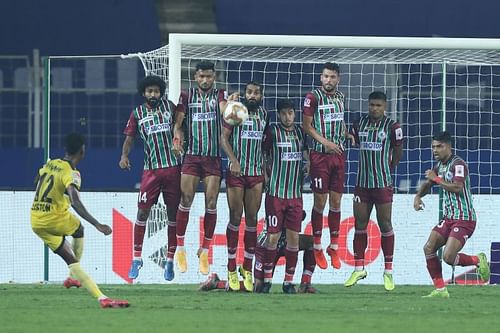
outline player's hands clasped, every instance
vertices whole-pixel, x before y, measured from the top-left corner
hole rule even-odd
[[[352,146],[356,146],[356,143],[354,135],[347,133],[346,135],[346,139],[349,140]]]
[[[98,224],[97,226],[96,224],[96,229],[105,235],[108,235],[112,233],[112,228],[109,226],[105,224]]]
[[[121,156],[121,158],[119,162],[119,165],[121,169],[125,169],[129,170],[131,169],[131,165],[129,160],[127,156]]]
[[[434,181],[434,180],[437,176],[437,175],[434,170],[430,169],[428,170],[426,170],[425,173],[426,179],[433,181]]]
[[[419,196],[416,196],[414,199],[414,205],[413,205],[415,210],[418,211],[423,210],[425,206],[422,200]]]
[[[178,156],[183,154],[183,149],[182,142],[181,138],[177,137],[174,137],[173,142],[172,150],[174,153],[174,154]]]
[[[326,152],[327,153],[342,154],[343,152],[342,148],[338,145],[330,141],[329,141],[324,145]]]
[[[241,167],[240,163],[236,160],[235,161],[231,161],[230,171],[232,175],[236,177],[240,177],[241,175]]]
[[[228,96],[227,102],[228,101],[239,101],[240,96],[239,92],[236,92],[232,94]]]

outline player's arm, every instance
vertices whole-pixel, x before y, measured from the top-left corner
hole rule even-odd
[[[310,159],[309,150],[307,149],[306,148],[303,152],[303,168],[304,176],[305,176],[309,175],[310,171]]]
[[[111,234],[112,230],[108,225],[102,224],[97,221],[87,210],[83,204],[80,199],[79,192],[74,184],[70,184],[66,189],[67,192],[70,198],[73,209],[83,218],[95,227],[99,231],[104,234],[107,235]]]
[[[422,200],[423,197],[428,194],[430,190],[433,185],[433,182],[429,180],[426,180],[420,187],[417,192],[414,199],[414,208],[416,211],[423,210],[424,206],[424,204]]]
[[[392,153],[390,165],[391,170],[395,170],[394,169],[399,163],[402,157],[403,153],[403,147],[402,145],[398,145],[393,148]]]
[[[138,122],[135,115],[134,110],[130,115],[129,119],[124,130],[124,134],[126,135],[122,148],[122,152],[119,163],[119,167],[122,169],[126,169],[130,170],[131,167],[130,162],[128,157],[130,152],[132,149],[134,141],[134,138],[136,134],[138,126]]]
[[[223,124],[220,142],[223,150],[226,154],[230,163],[231,161],[230,171],[233,176],[239,177],[241,174],[241,167],[239,162],[229,142],[229,139],[233,131],[233,127],[227,124]]]
[[[403,141],[404,141],[402,129],[398,123],[396,123],[392,126],[391,131],[391,143],[392,149],[390,165],[391,170],[393,170],[397,166],[401,159],[403,154]]]
[[[451,182],[447,181],[443,178],[439,177],[436,173],[435,170],[427,170],[425,173],[427,180],[428,180],[438,185],[445,190],[449,192],[456,193],[458,193],[462,191],[464,187],[464,185],[463,181],[458,180],[454,178]]]
[[[174,134],[173,139],[173,151],[177,153],[182,153],[184,136],[183,129],[183,123],[185,118],[185,114],[188,106],[188,96],[185,92],[181,92],[180,100],[176,108],[175,115],[174,129],[173,134]]]
[[[263,166],[264,175],[265,181],[265,185],[267,186],[271,172],[272,160],[271,156],[272,144],[273,146],[272,137],[272,126],[266,126],[266,130],[264,132],[263,140],[262,144]]]
[[[343,121],[342,124],[343,127],[346,140],[348,140],[351,144],[351,146],[355,146],[356,144],[356,140],[354,135],[350,133],[345,123],[345,121]]]
[[[121,157],[119,163],[120,168],[122,169],[126,169],[130,170],[131,166],[128,156],[133,147],[134,141],[134,137],[132,136],[127,135],[124,141],[122,148],[122,152]]]

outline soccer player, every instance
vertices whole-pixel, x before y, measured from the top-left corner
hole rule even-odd
[[[266,192],[265,205],[267,230],[269,234],[266,246],[265,257],[263,262],[264,276],[264,282],[268,283],[272,281],[274,263],[277,252],[277,244],[283,229],[285,229],[287,242],[284,252],[286,260],[285,277],[283,285],[283,293],[295,293],[295,288],[292,283],[296,265],[299,246],[299,235],[301,228],[303,205],[302,196],[303,174],[303,160],[308,159],[305,142],[305,136],[301,126],[294,124],[295,116],[294,104],[288,100],[280,100],[277,105],[277,109],[280,122],[269,126],[266,132],[264,142],[264,152],[266,160],[266,166],[270,172]]]
[[[437,255],[439,249],[444,247],[443,260],[451,266],[477,266],[481,280],[488,281],[490,276],[490,270],[485,253],[481,253],[476,256],[460,253],[467,240],[472,236],[476,225],[476,214],[473,206],[468,167],[464,160],[452,152],[452,136],[447,132],[441,132],[433,137],[432,146],[432,151],[437,163],[432,169],[425,172],[426,180],[419,189],[414,199],[414,209],[418,211],[424,208],[422,198],[428,193],[432,186],[436,184],[442,188],[444,199],[444,211],[442,220],[433,228],[423,249],[426,257],[427,267],[435,288],[430,294],[423,297],[434,297],[449,298],[449,294],[442,277],[442,269],[441,262]]]
[[[186,120],[188,147],[183,161],[181,173],[181,200],[179,205],[176,219],[177,223],[177,245],[176,262],[181,273],[187,272],[187,264],[186,251],[184,247],[184,239],[189,217],[190,210],[200,179],[203,180],[205,199],[204,234],[202,245],[198,250],[199,264],[199,271],[205,275],[209,273],[208,251],[215,229],[217,214],[216,208],[221,178],[221,159],[219,143],[221,132],[221,117],[226,105],[227,93],[222,89],[214,88],[215,74],[214,63],[203,61],[196,65],[194,77],[198,87],[189,89],[188,93],[182,93],[181,100],[176,117],[174,146],[177,150],[181,149],[184,134],[182,130],[183,121]],[[238,95],[231,95],[230,99],[236,100]]]
[[[313,237],[309,235],[299,234],[299,251],[304,251],[303,260],[303,272],[300,285],[297,293],[318,293],[317,289],[311,285],[311,279],[316,265],[313,250]],[[254,273],[255,280],[254,291],[258,293],[270,293],[271,283],[264,284],[262,267],[262,263],[264,259],[265,247],[267,236],[266,230],[263,230],[259,237],[256,247]],[[200,291],[207,291],[217,289],[223,289],[227,290],[228,285],[228,281],[220,279],[216,273],[212,273],[207,280],[200,285]],[[286,240],[286,232],[283,232],[277,244],[277,255],[274,264],[275,265],[281,257],[285,256]],[[238,291],[248,291],[243,281],[238,281],[239,285]]]
[[[250,82],[246,85],[244,103],[248,110],[250,116],[243,124],[234,127],[224,122],[221,139],[221,145],[227,156],[229,161],[226,177],[228,206],[230,211],[230,218],[226,230],[228,257],[228,274],[229,288],[233,290],[239,290],[238,274],[236,268],[236,254],[238,245],[239,229],[244,208],[246,225],[244,236],[244,261],[242,267],[244,282],[247,291],[252,291],[253,287],[252,274],[252,266],[257,236],[257,215],[261,205],[262,192],[264,179],[263,171],[262,144],[263,133],[267,122],[267,113],[261,105],[262,97],[262,89],[260,84],[256,82]]]
[[[163,198],[167,208],[168,221],[167,234],[168,241],[167,248],[167,257],[165,265],[164,278],[169,281],[174,280],[173,260],[177,245],[176,236],[176,215],[180,199],[180,169],[181,159],[179,150],[173,150],[173,122],[176,108],[173,103],[163,98],[166,88],[166,82],[158,76],[147,76],[138,83],[138,91],[145,99],[144,103],[134,109],[131,113],[124,132],[126,136],[123,144],[121,158],[119,162],[120,168],[130,170],[131,166],[128,156],[133,147],[135,135],[139,134],[144,144],[144,166],[138,199],[138,209],[137,216],[134,226],[134,249],[133,258],[128,275],[130,279],[136,279],[139,274],[139,270],[143,265],[142,250],[146,225],[152,206],[157,203],[160,193],[163,193]]]
[[[381,231],[381,245],[384,257],[385,267],[383,277],[385,290],[390,291],[395,288],[392,272],[394,245],[394,234],[391,219],[393,195],[393,186],[391,173],[400,161],[403,150],[403,131],[399,124],[385,115],[387,100],[385,93],[378,91],[374,91],[369,96],[369,112],[359,120],[359,124],[355,124],[353,131],[356,141],[360,146],[358,169],[353,202],[353,208],[355,220],[355,232],[353,241],[355,264],[355,269],[351,276],[346,280],[344,286],[349,287],[355,285],[360,279],[364,279],[367,275],[364,265],[364,257],[367,246],[367,227],[372,210],[375,205],[378,224]]]
[[[99,223],[87,210],[81,201],[79,195],[79,191],[81,184],[81,177],[79,172],[76,168],[77,164],[84,158],[85,152],[84,137],[79,134],[73,133],[65,136],[65,155],[63,159],[50,160],[40,169],[36,178],[36,192],[31,211],[31,227],[34,232],[52,251],[63,259],[68,266],[71,277],[64,282],[66,288],[83,285],[91,295],[98,299],[101,307],[106,308],[129,307],[128,301],[111,299],[104,295],[93,280],[81,267],[79,261],[83,254],[84,234],[84,228],[78,218],[69,211],[70,204],[77,213],[91,224],[101,233],[108,235],[112,233],[112,229],[107,225]],[[72,235],[73,241],[72,247],[64,237]]]
[[[331,264],[336,270],[342,266],[337,253],[341,210],[341,199],[344,188],[345,166],[344,139],[349,138],[354,143],[352,135],[348,133],[344,118],[344,95],[337,88],[340,78],[340,69],[338,64],[329,62],[324,65],[320,78],[322,86],[310,92],[305,96],[303,108],[303,125],[305,132],[314,140],[310,156],[310,166],[311,188],[314,194],[314,199],[311,220],[314,238],[314,253],[318,266],[323,269],[327,269],[327,262],[322,250],[321,240],[323,225],[323,213],[327,200],[329,201],[328,223],[330,232],[330,244],[326,250],[331,259]]]

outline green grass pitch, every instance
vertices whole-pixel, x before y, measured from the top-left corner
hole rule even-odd
[[[222,291],[198,292],[195,285],[103,285],[101,289],[109,296],[129,300],[132,307],[124,309],[101,309],[98,304],[83,288],[67,290],[60,285],[34,285],[0,284],[0,332],[44,332],[48,333],[73,332],[159,332],[166,333],[189,332],[203,333],[216,332],[233,332],[237,333],[254,332],[264,333],[279,332],[386,332],[442,332],[464,333],[469,332],[500,332],[500,288],[493,286],[449,286],[451,299],[421,299],[432,290],[432,286],[397,286],[393,292],[385,292],[382,285],[358,285],[349,289],[339,285],[317,285],[322,294],[310,295],[282,295],[280,285],[274,285],[271,294],[229,293]]]

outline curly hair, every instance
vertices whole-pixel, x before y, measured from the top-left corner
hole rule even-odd
[[[137,87],[138,91],[138,93],[142,96],[144,93],[146,88],[152,86],[158,86],[160,89],[160,95],[163,96],[166,90],[166,84],[164,80],[160,77],[159,76],[149,75],[140,80]]]

